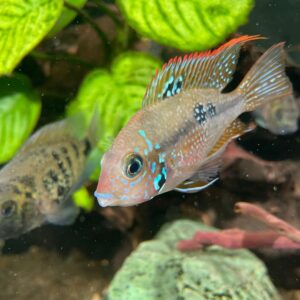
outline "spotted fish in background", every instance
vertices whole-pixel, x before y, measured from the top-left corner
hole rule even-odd
[[[78,128],[78,118],[74,117],[45,126],[34,134],[17,154],[5,167],[0,170],[0,238],[8,238],[17,236],[41,225],[46,222],[63,225],[72,223],[78,215],[78,208],[75,206],[70,198],[71,193],[87,178],[92,169],[92,163],[90,154],[95,140],[92,135],[96,122],[97,121],[93,121],[88,134],[81,138],[75,132],[75,128]]]
[[[193,54],[180,58],[171,59],[153,79],[149,86],[143,101],[143,106],[120,132],[109,151],[103,156],[101,164],[102,169],[95,195],[101,206],[116,205],[134,205],[148,200],[159,194],[169,191],[175,188],[186,192],[197,191],[212,183],[217,176],[221,163],[221,155],[230,140],[250,130],[236,118],[245,111],[252,111],[262,104],[274,99],[286,97],[292,93],[291,85],[284,72],[284,52],[282,43],[274,46],[264,53],[247,74],[235,91],[228,93],[221,93],[230,81],[235,70],[241,46],[248,41],[258,39],[258,36],[242,36],[228,42],[216,50]]]
[[[282,135],[295,133],[298,129],[298,120],[300,112],[298,106],[297,101],[293,95],[289,95],[283,99],[278,99],[269,103],[268,103],[257,109],[252,113],[254,117],[257,124],[262,127],[277,135]]]

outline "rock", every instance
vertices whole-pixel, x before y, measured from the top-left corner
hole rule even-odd
[[[128,257],[121,268],[112,281],[107,293],[108,300],[190,300],[208,299],[237,300],[271,300],[280,299],[267,274],[267,270],[261,261],[248,250],[229,250],[215,246],[202,250],[186,253],[182,253],[176,250],[176,242],[181,239],[190,238],[196,230],[215,230],[195,221],[183,220],[178,220],[162,228],[155,240],[144,242]]]

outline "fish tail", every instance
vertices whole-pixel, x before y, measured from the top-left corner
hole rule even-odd
[[[253,111],[259,106],[275,99],[283,98],[292,94],[292,86],[288,78],[285,73],[285,62],[284,43],[280,43],[270,48],[263,54],[246,75],[237,90],[245,96],[245,111]]]

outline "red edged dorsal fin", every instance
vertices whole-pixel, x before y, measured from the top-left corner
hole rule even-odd
[[[171,58],[168,63],[164,64],[161,71],[156,73],[149,85],[143,100],[143,106],[147,106],[164,99],[175,95],[185,90],[196,88],[213,88],[221,91],[230,81],[235,70],[238,59],[241,46],[246,42],[264,38],[257,35],[253,36],[249,36],[245,35],[231,40],[214,50],[211,50],[199,53],[194,53],[180,57]]]

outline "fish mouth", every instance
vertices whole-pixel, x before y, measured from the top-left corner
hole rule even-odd
[[[96,191],[95,193],[94,191],[94,196],[96,197],[98,202],[101,207],[116,206],[131,206],[139,204],[146,201],[145,199],[140,199],[130,198],[126,196],[121,196],[120,198],[116,198],[113,194],[107,193],[100,193]]]
[[[102,193],[94,192],[94,196],[96,197],[98,202],[100,206],[105,207],[109,206],[114,202],[113,199],[113,195],[109,193]]]

